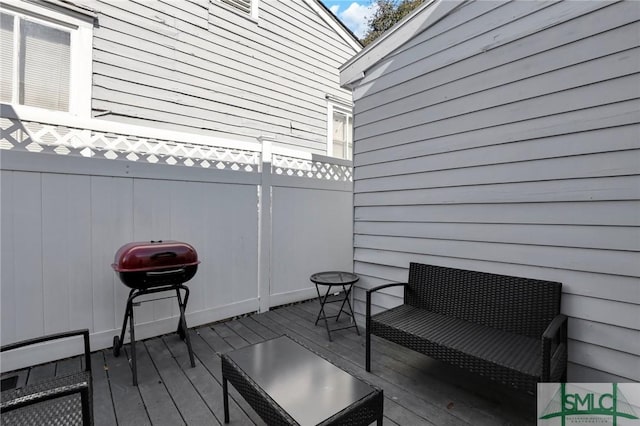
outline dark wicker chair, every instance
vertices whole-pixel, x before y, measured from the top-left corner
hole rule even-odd
[[[371,334],[378,336],[436,359],[476,373],[493,380],[534,394],[537,382],[549,382],[566,381],[567,349],[567,317],[560,313],[561,283],[420,264],[411,262],[408,283],[387,284],[368,290],[366,294],[366,370],[370,371]],[[379,290],[393,286],[404,286],[404,304],[372,316],[371,311],[372,295]]]
[[[3,391],[1,395],[0,409],[3,425],[93,425],[92,400],[92,384],[89,334],[89,330],[79,330],[45,336],[11,344],[1,347],[0,352],[4,352],[48,341],[78,336],[84,336],[84,370],[52,378],[13,389]]]

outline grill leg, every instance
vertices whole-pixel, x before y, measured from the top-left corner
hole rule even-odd
[[[123,347],[124,341],[125,333],[130,313],[130,311],[132,315],[133,305],[133,300],[135,297],[134,292],[135,294],[136,290],[132,289],[129,294],[126,306],[124,317],[123,324],[120,335],[118,351]]]
[[[189,293],[188,287],[181,286],[176,289],[177,296],[180,312],[180,323],[179,327],[181,327],[184,333],[185,337],[185,343],[186,343],[189,355],[191,366],[193,369],[195,366],[195,362],[190,340],[189,333],[187,327],[185,316],[186,303],[188,299]],[[185,289],[185,298],[183,304],[182,298],[180,294],[180,288]]]
[[[129,310],[130,334],[131,363],[132,368],[133,382],[133,386],[138,386],[137,377],[136,350],[135,345],[134,317],[133,312],[133,306],[131,302],[127,304],[131,303],[131,306]]]

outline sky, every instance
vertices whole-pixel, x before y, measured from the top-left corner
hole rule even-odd
[[[322,0],[323,4],[333,12],[358,38],[362,38],[366,31],[368,20],[375,10],[371,0]]]

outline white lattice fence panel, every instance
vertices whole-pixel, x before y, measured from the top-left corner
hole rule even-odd
[[[272,171],[274,174],[336,181],[352,181],[352,167],[344,165],[327,162],[297,158],[278,154],[274,154],[272,162]]]
[[[231,170],[250,172],[258,172],[261,159],[261,152],[224,147],[193,144],[153,138],[146,138],[128,135],[103,132],[6,118],[1,118],[2,137],[0,141],[0,149],[7,149],[34,152],[46,152],[63,155],[126,160],[140,162]]]

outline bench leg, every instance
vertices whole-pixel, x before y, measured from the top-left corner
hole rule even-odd
[[[366,298],[366,321],[365,326],[366,326],[365,363],[365,368],[367,372],[371,372],[370,365],[370,356],[371,338],[370,334],[371,326],[371,293],[367,291]]]
[[[366,334],[366,340],[365,349],[366,353],[365,368],[367,372],[371,372],[370,363],[370,356],[371,342],[370,331],[369,327],[367,327]]]
[[[93,422],[92,413],[91,407],[92,401],[90,400],[91,396],[88,388],[81,390],[81,402],[82,412],[83,426],[93,426]]]

